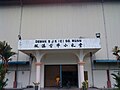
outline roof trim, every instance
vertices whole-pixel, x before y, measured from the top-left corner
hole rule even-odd
[[[105,59],[101,60],[93,60],[95,64],[96,63],[115,63],[120,62],[120,60],[114,60]]]
[[[29,63],[29,61],[9,61],[8,64],[11,65],[28,65]],[[0,61],[0,64],[2,64],[2,61]]]

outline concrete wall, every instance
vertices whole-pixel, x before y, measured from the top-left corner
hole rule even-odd
[[[81,3],[79,4],[73,4],[47,5],[23,6],[22,20],[21,27],[21,33],[22,39],[28,39],[55,38],[64,38],[83,37],[90,37],[88,38],[95,37],[95,32],[100,32],[101,34],[101,39],[102,49],[98,52],[97,53],[97,58],[105,58],[103,59],[110,58],[114,58],[112,54],[111,55],[111,50],[115,45],[119,45],[119,41],[118,40],[120,36],[119,35],[119,26],[120,28],[119,22],[120,18],[119,17],[120,14],[119,9],[120,7],[119,3],[104,3],[105,19],[106,29],[107,33],[105,33],[103,17],[103,11],[101,3]],[[1,27],[0,32],[0,39],[1,41],[5,40],[8,41],[15,51],[17,51],[17,42],[18,38],[17,35],[19,34],[20,24],[21,7],[17,6],[8,6],[4,7],[0,7],[0,20],[1,18],[0,27]],[[108,52],[108,56],[105,54],[107,54],[106,41],[106,36],[107,34]]]
[[[42,58],[42,63],[43,61],[46,65],[55,64],[77,64],[78,63],[78,59],[74,54],[70,53],[52,53],[54,54],[49,54],[45,55],[43,59]]]
[[[28,84],[29,86],[29,75],[30,75],[29,71],[19,71],[18,74],[18,88],[22,88],[27,86]]]
[[[14,77],[15,73],[14,71],[8,71],[8,74],[7,72],[6,77],[8,80],[7,84],[8,84],[6,87],[12,88],[13,86]]]
[[[95,87],[97,87],[102,88],[107,87],[107,77],[106,70],[95,70],[94,73],[94,77],[95,75],[94,79],[94,83]]]

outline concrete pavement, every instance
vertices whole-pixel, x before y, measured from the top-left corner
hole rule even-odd
[[[81,90],[78,88],[68,88],[70,89],[66,88],[58,88],[60,89],[56,88],[41,88],[41,90]],[[102,90],[100,89],[92,88],[88,88],[88,90]],[[27,89],[23,89],[26,90],[36,90],[33,88],[25,88]]]
[[[56,88],[42,88],[39,90],[81,90],[78,88],[69,88],[71,89],[63,88],[58,89]],[[36,90],[33,88],[6,88],[8,89],[4,89],[7,90]],[[118,89],[108,88],[103,88],[99,89],[95,88],[89,88],[86,90],[116,90]]]

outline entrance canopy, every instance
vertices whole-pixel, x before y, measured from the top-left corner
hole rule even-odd
[[[101,47],[100,42],[100,38],[73,38],[69,39],[43,39],[27,40],[19,40],[18,45],[18,50],[23,52],[24,53],[28,54],[29,55],[32,53],[30,52],[37,51],[45,51],[43,52],[47,51],[49,52],[58,51],[56,52],[61,51],[72,51],[81,50],[85,51],[94,52],[98,51]]]
[[[85,56],[89,53],[90,55],[90,53],[94,53],[100,49],[101,47],[100,42],[100,38],[73,38],[71,39],[44,39],[28,40],[19,40],[18,45],[18,49],[24,53],[28,55],[33,55],[36,59],[35,58],[36,62],[35,64],[36,68],[36,81],[34,82],[38,83],[42,83],[45,82],[41,80],[41,76],[40,69],[43,67],[40,67],[44,64],[41,61],[43,56],[48,53],[54,53],[54,55],[59,52],[63,54],[68,53],[75,53],[73,54],[78,57],[77,58],[76,64],[78,64],[78,66],[79,66],[77,70],[79,70],[78,73],[79,78],[78,79],[76,82],[78,81],[79,82],[78,86],[80,87],[78,88],[82,87],[82,83],[83,83],[85,79],[84,78],[84,66],[85,62],[83,61]],[[70,79],[65,77],[68,76],[68,74],[71,74],[72,76],[72,72],[63,72],[63,77],[67,79],[65,80]],[[67,63],[68,64],[70,61],[67,62]],[[46,78],[49,79],[49,78],[50,77]],[[48,84],[45,85],[48,86]],[[77,71],[76,74],[77,76]],[[61,77],[61,79],[60,82],[62,79]],[[75,78],[74,81],[76,80]],[[65,82],[66,84],[66,81]],[[39,86],[40,88],[40,85]]]

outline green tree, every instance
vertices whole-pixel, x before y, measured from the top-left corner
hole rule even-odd
[[[112,51],[113,53],[114,56],[115,54],[117,61],[117,65],[119,69],[120,67],[120,63],[119,65],[120,61],[120,48],[117,46],[115,46]]]
[[[3,86],[4,88],[7,84],[8,79],[4,80],[5,78],[5,73],[6,73],[2,64],[0,66],[0,90],[3,90]]]
[[[117,46],[115,46],[112,51],[113,53],[113,55],[115,55],[117,60],[117,64],[118,68],[120,68],[119,61],[120,61],[120,57],[119,52],[120,54],[120,48]],[[119,88],[117,89],[120,90],[120,72],[119,70],[117,74],[112,73],[111,76],[112,74],[113,78],[116,82],[115,87]]]
[[[112,51],[113,53],[113,55],[115,55],[117,60],[120,60],[120,54],[119,56],[120,50],[120,48],[117,46],[115,46]]]
[[[2,43],[0,40],[0,60],[2,60],[2,64],[0,66],[0,90],[3,90],[4,86],[6,86],[6,81],[7,83],[8,79],[5,80],[5,76],[8,70],[8,63],[11,59],[11,56],[15,55],[17,53],[13,52],[12,53],[12,48],[11,47],[8,43],[4,41]]]
[[[116,74],[112,74],[114,73],[110,74],[113,76],[113,80],[114,78],[116,82],[115,87],[119,88],[117,89],[120,90],[120,73],[119,72]]]

